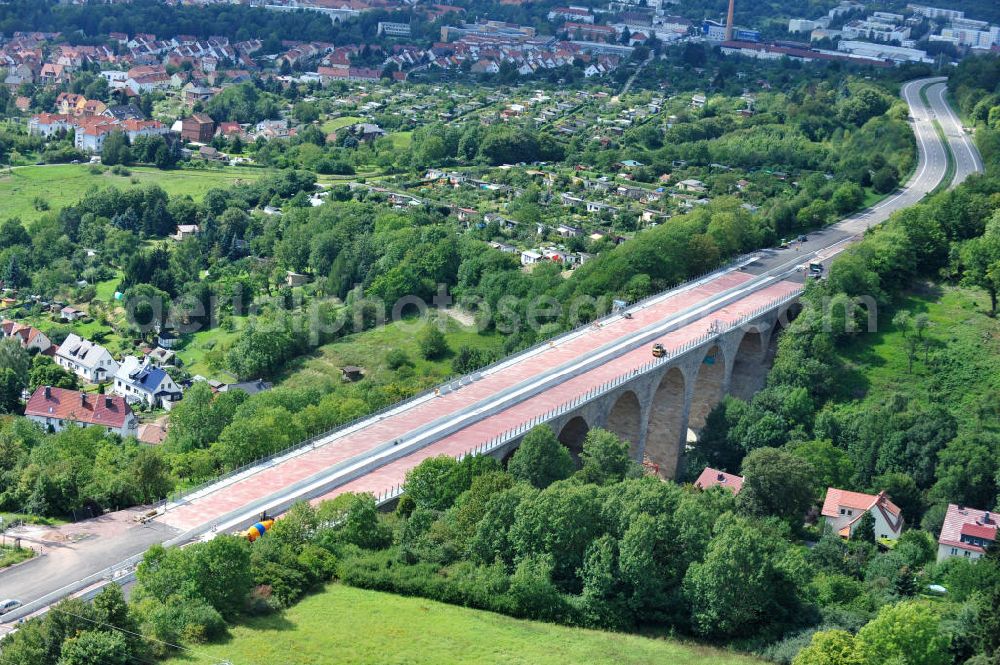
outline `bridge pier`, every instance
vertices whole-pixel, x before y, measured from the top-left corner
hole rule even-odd
[[[559,415],[547,422],[578,463],[584,439],[592,428],[605,428],[628,442],[632,458],[651,466],[661,478],[676,479],[682,475],[689,430],[698,432],[703,428],[709,412],[728,394],[747,400],[764,387],[769,361],[773,356],[777,334],[795,314],[797,303],[792,303],[764,313],[748,323],[709,340],[667,363],[623,383],[614,390],[571,411]],[[490,454],[506,462],[520,443],[520,437]]]

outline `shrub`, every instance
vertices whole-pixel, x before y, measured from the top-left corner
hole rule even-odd
[[[414,364],[405,351],[401,349],[394,349],[386,355],[386,363],[389,368],[393,370],[397,370],[403,367],[413,367]]]
[[[432,322],[425,326],[418,336],[418,342],[420,349],[421,356],[426,360],[436,360],[444,357],[450,350],[445,337],[439,326]]]

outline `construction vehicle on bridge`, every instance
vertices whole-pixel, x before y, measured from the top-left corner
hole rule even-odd
[[[666,353],[665,349],[661,343],[655,343],[652,348],[652,355],[657,358],[664,357]]]

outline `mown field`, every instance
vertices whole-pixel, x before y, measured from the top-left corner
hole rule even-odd
[[[230,638],[219,644],[193,647],[192,651],[168,661],[167,665],[228,662],[234,665],[313,665],[325,664],[488,665],[571,665],[577,663],[619,665],[662,663],[673,665],[750,665],[762,661],[726,652],[672,641],[573,628],[513,619],[492,613],[453,606],[426,600],[357,589],[335,584],[279,615],[251,619],[232,629]]]
[[[356,116],[343,116],[341,117],[328,119],[321,124],[321,128],[324,133],[332,133],[344,127],[350,126],[364,121],[363,118]]]
[[[46,212],[35,208],[35,199],[41,197],[53,211],[79,201],[91,187],[103,188],[113,186],[124,189],[154,182],[171,195],[189,195],[198,200],[211,188],[229,186],[241,181],[256,180],[265,174],[266,170],[241,167],[227,167],[220,169],[163,171],[149,167],[129,167],[130,176],[118,176],[108,172],[93,174],[89,165],[72,165],[66,164],[22,167],[0,173],[0,219],[16,217],[28,223]]]

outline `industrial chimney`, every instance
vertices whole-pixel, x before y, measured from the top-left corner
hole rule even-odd
[[[734,19],[734,8],[735,0],[729,0],[728,14],[727,19],[725,35],[726,41],[733,41]]]

